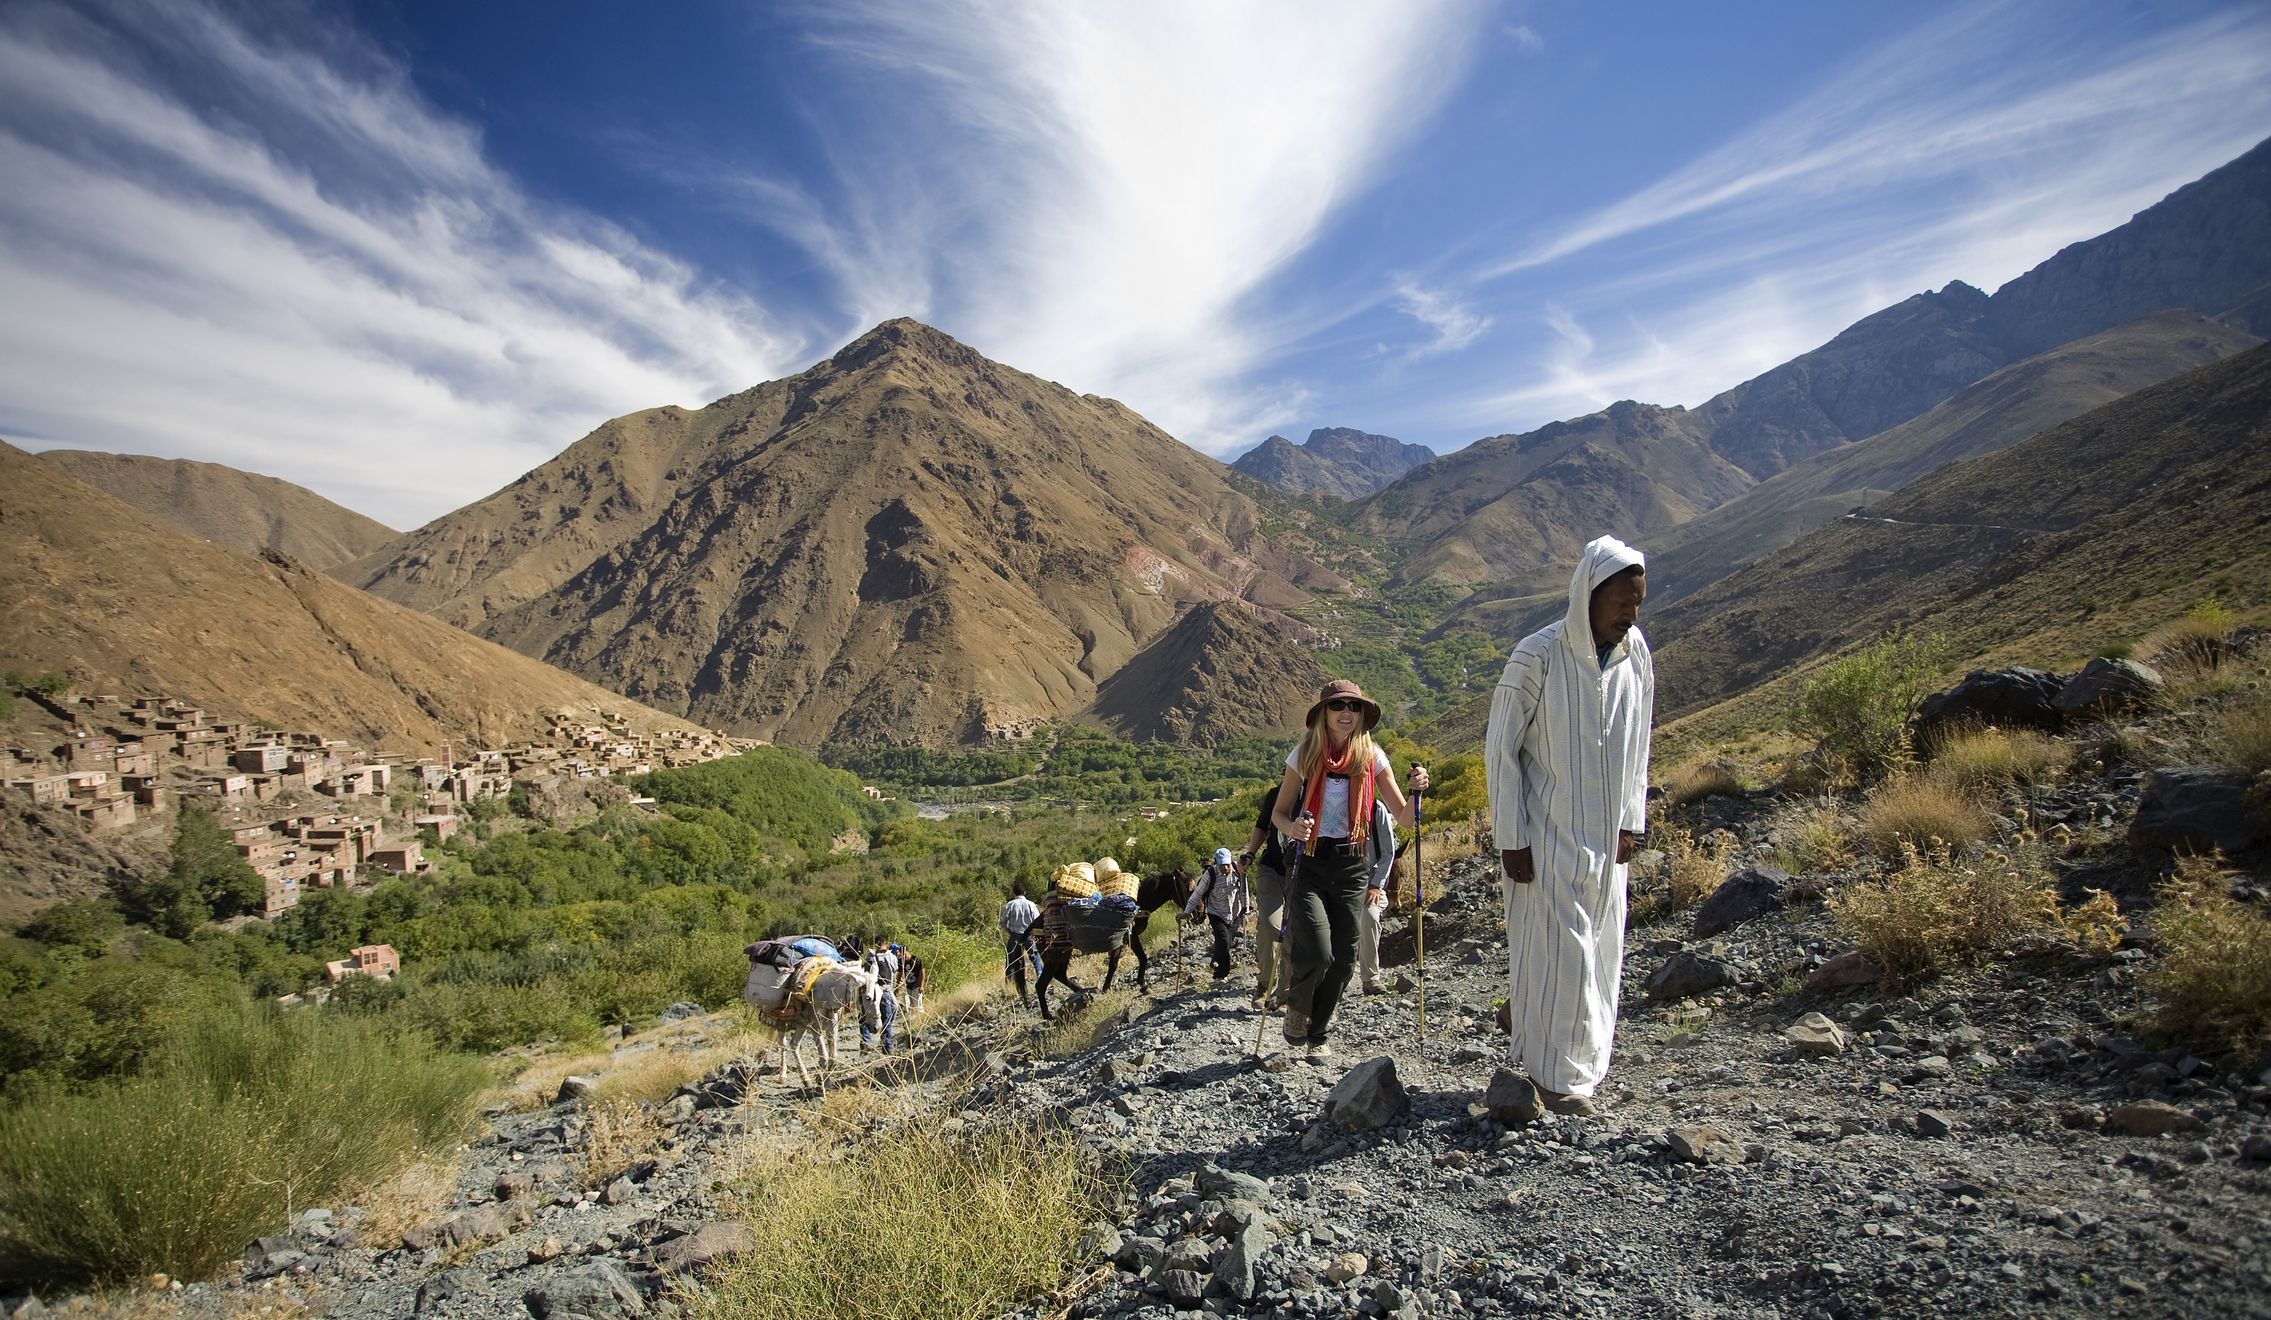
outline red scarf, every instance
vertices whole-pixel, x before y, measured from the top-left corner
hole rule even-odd
[[[1350,779],[1350,840],[1359,844],[1367,839],[1373,814],[1375,760],[1367,760],[1360,777],[1352,775],[1354,738],[1334,752],[1330,740],[1304,795],[1303,811],[1317,819],[1320,833],[1324,828],[1321,811],[1325,782],[1329,776],[1339,776]]]

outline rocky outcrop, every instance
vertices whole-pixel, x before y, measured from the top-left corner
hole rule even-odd
[[[2056,702],[2064,684],[2057,675],[2025,667],[2011,667],[1994,670],[1974,670],[1953,688],[1926,698],[1918,709],[1915,732],[1921,743],[1942,732],[1973,726],[2016,727],[2055,730],[2062,725],[2064,717]]]
[[[1308,629],[1291,619],[1269,618],[1241,605],[1210,603],[1196,607],[1099,686],[1093,715],[1127,738],[1209,747],[1244,734],[1296,730],[1327,676],[1307,643]]]
[[[1273,435],[1235,460],[1231,468],[1281,490],[1296,494],[1324,493],[1352,500],[1373,493],[1437,456],[1428,447],[1343,427],[1313,429],[1306,441],[1297,446],[1284,436]]]

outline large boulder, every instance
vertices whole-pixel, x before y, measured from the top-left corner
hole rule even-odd
[[[2152,771],[2146,776],[2128,837],[2131,847],[2142,850],[2179,850],[2203,853],[2214,850],[2237,854],[2271,838],[2263,809],[2250,798],[2250,781],[2244,773],[2207,767],[2184,767]]]
[[[1398,1076],[1394,1060],[1391,1056],[1382,1055],[1358,1064],[1333,1087],[1326,1100],[1323,1111],[1324,1121],[1347,1132],[1364,1132],[1382,1127],[1400,1117],[1409,1109],[1409,1097]]]
[[[1502,1066],[1492,1076],[1483,1101],[1492,1119],[1507,1127],[1519,1127],[1538,1120],[1544,1115],[1542,1099],[1532,1081]]]
[[[1716,935],[1784,905],[1784,890],[1791,878],[1788,873],[1773,865],[1761,865],[1731,875],[1697,908],[1693,933],[1700,938]]]
[[[2058,712],[2073,717],[2106,715],[2154,705],[2165,685],[2163,677],[2151,667],[2130,660],[2097,657],[2062,685],[2053,702]]]
[[[1675,954],[1647,978],[1645,985],[1648,998],[1657,1001],[1674,1001],[1737,985],[1739,978],[1731,964],[1693,951],[1682,951]]]
[[[1916,720],[1919,737],[1966,725],[2058,729],[2065,719],[2055,702],[2064,685],[2057,675],[2021,666],[2003,669],[1971,671],[1956,687],[1924,699]]]

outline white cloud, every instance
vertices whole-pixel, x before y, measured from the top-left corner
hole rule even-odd
[[[1541,35],[1528,25],[1515,25],[1505,29],[1507,35],[1524,51],[1531,54],[1543,53],[1545,42]]]
[[[1484,335],[1492,325],[1492,318],[1443,292],[1408,279],[1396,282],[1396,302],[1397,308],[1433,331],[1432,339],[1407,351],[1403,358],[1408,361],[1458,352],[1470,346]]]
[[[1527,428],[1627,397],[1690,405],[1812,347],[1864,315],[1957,278],[1992,290],[2068,244],[2111,229],[2183,184],[2238,155],[2271,131],[2271,10],[2236,10],[2092,57],[2053,53],[2033,62],[2012,57],[2015,47],[2046,40],[2047,10],[2003,5],[1920,30],[1855,65],[1700,159],[1476,272],[1468,297],[1528,302],[1547,289],[1591,328],[1578,354],[1566,332],[1548,335],[1501,372],[1519,381],[1444,399],[1442,416],[1483,426]]]
[[[1456,78],[1483,10],[1471,0],[1381,6],[1360,2],[1067,6],[1014,0],[950,6],[875,1],[830,9],[826,48],[896,79],[891,140],[834,150],[847,201],[827,217],[831,232],[849,215],[869,229],[860,251],[930,251],[935,265],[927,287],[939,323],[999,360],[1125,401],[1193,445],[1221,454],[1245,446],[1290,408],[1286,390],[1253,387],[1250,374],[1314,325],[1286,315],[1272,321],[1252,306],[1253,294],[1316,238],[1336,209],[1367,187],[1395,147],[1424,122]]]
[[[336,32],[321,33],[323,51],[244,30],[197,4],[123,4],[105,30],[61,9],[17,6],[0,28],[0,286],[0,425],[70,446],[214,459],[289,478],[397,526],[424,520],[488,492],[606,417],[666,402],[696,404],[800,365],[807,344],[755,306],[598,220],[537,204],[485,161],[475,132],[428,109],[393,68]],[[194,97],[171,89],[143,62],[154,49],[199,73]]]

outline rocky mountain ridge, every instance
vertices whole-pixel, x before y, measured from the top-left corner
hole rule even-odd
[[[742,734],[816,746],[834,742],[965,742],[1024,729],[1087,707],[1108,678],[1195,602],[1233,599],[1270,612],[1307,600],[1306,583],[1335,584],[1336,574],[1261,535],[1258,506],[1227,483],[1228,472],[1113,401],[1085,396],[999,365],[931,328],[903,319],[881,325],[809,372],[721,400],[693,414],[669,408],[616,420],[496,495],[420,529],[355,568],[364,586],[638,698]]]
[[[496,741],[544,732],[548,710],[616,709],[644,730],[692,729],[686,721],[651,709],[420,614],[349,588],[277,550],[251,556],[208,543],[68,476],[62,466],[0,443],[0,481],[11,494],[0,522],[0,666],[64,674],[88,689],[153,694],[196,693],[217,714],[337,731],[373,751],[439,748],[446,740]]]
[[[78,480],[217,545],[251,555],[272,549],[323,571],[355,559],[399,535],[391,528],[290,482],[214,463],[52,448],[37,455]]]
[[[1287,492],[1297,494],[1325,493],[1352,500],[1372,493],[1438,456],[1430,448],[1345,427],[1315,428],[1304,442],[1298,446],[1282,435],[1273,435],[1236,459],[1232,468]]]

